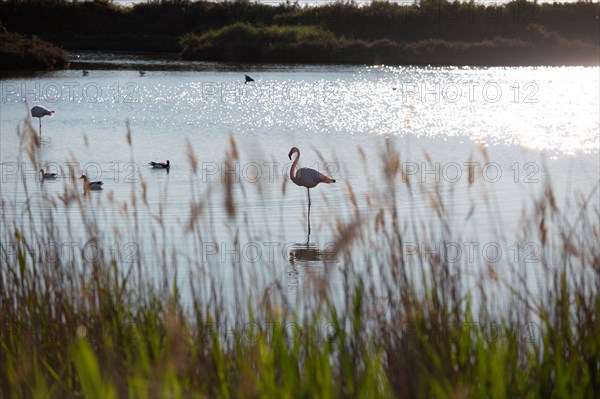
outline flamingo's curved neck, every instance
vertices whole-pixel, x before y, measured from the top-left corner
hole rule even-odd
[[[290,169],[290,178],[293,182],[295,180],[296,176],[296,172],[298,161],[299,163],[300,154],[299,150],[295,151],[295,152],[297,155]]]

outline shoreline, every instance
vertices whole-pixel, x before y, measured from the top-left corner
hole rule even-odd
[[[140,3],[128,9],[109,3],[0,3],[0,13],[8,30],[29,37],[38,37],[70,52],[85,51],[105,51],[135,54],[178,54],[183,59],[204,61],[269,62],[339,65],[380,65],[495,66],[575,66],[600,65],[600,42],[598,38],[600,3],[536,3],[520,0],[498,5],[467,3],[452,3],[442,0],[422,0],[419,4],[405,5],[381,2],[364,5],[334,3],[312,7],[285,4],[275,7],[259,3],[241,2],[182,2]],[[30,17],[32,13],[45,15],[33,23]]]

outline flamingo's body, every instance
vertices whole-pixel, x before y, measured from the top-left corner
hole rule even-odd
[[[288,155],[288,156],[291,161],[293,153],[297,153],[297,156],[294,161],[290,170],[290,178],[296,185],[305,187],[309,189],[314,187],[320,183],[324,183],[328,184],[337,182],[334,179],[321,173],[316,170],[308,168],[303,168],[297,169],[297,165],[300,157],[300,150],[296,147],[292,147]]]
[[[40,172],[42,176],[42,179],[53,179],[57,178],[57,173],[45,173],[43,169],[40,169]]]
[[[34,106],[31,110],[32,117],[35,117],[40,118],[46,116],[50,116],[56,111],[51,111],[46,108],[42,106],[36,105],[38,106]]]
[[[55,111],[48,110],[48,109],[42,106],[36,105],[31,109],[31,113],[32,117],[35,117],[39,119],[39,124],[40,136],[41,134],[41,118],[45,116],[51,116]]]
[[[303,168],[297,169],[297,165],[300,157],[300,150],[296,147],[292,147],[288,155],[288,156],[291,161],[293,153],[298,153],[290,169],[290,178],[296,185],[308,188],[307,189],[308,201],[308,233],[310,236],[310,209],[311,205],[310,194],[310,189],[316,186],[320,183],[324,183],[328,184],[337,182],[336,180],[319,172],[319,171],[309,168]]]
[[[161,169],[169,169],[170,167],[170,161],[168,160],[167,159],[166,163],[150,162],[149,165],[150,165],[154,168]]]
[[[329,184],[337,181],[321,173],[316,170],[309,168],[301,168],[296,170],[295,176],[290,175],[291,180],[298,186],[306,187],[308,189],[312,188],[316,186],[320,183],[324,183]]]
[[[84,180],[83,184],[84,186],[84,191],[93,190],[101,190],[102,188],[103,182],[101,181],[89,181],[85,174],[83,175],[79,178]]]

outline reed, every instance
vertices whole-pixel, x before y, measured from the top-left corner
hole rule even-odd
[[[231,178],[219,185],[200,190],[196,155],[190,150],[190,204],[186,229],[190,247],[166,240],[162,204],[157,211],[148,204],[144,179],[133,189],[127,204],[85,198],[73,184],[66,182],[62,195],[52,195],[41,188],[41,208],[31,206],[18,211],[5,184],[2,190],[0,297],[0,397],[359,397],[594,397],[600,389],[600,255],[598,231],[599,211],[591,196],[579,198],[576,218],[561,210],[550,183],[524,212],[518,240],[540,242],[538,293],[532,293],[524,261],[503,260],[512,271],[512,279],[496,272],[497,265],[477,264],[474,289],[466,289],[464,280],[474,266],[420,251],[414,258],[406,254],[406,239],[427,243],[461,241],[462,225],[453,221],[452,203],[439,189],[410,179],[400,167],[403,155],[388,139],[380,150],[380,170],[372,172],[381,186],[369,188],[382,194],[356,192],[349,182],[346,186],[347,213],[333,212],[328,221],[335,238],[335,250],[325,255],[308,247],[289,255],[341,271],[338,288],[328,274],[314,277],[304,295],[302,309],[295,307],[285,288],[276,283],[257,292],[240,267],[235,269],[233,294],[225,294],[214,270],[225,266],[204,262],[198,246],[215,234],[215,223],[232,226],[232,241],[240,241],[254,230],[242,205],[249,188]],[[89,262],[81,253],[71,257],[47,257],[34,246],[76,239],[82,232],[57,227],[65,209],[70,209],[68,227],[81,219],[85,228],[81,242],[104,242],[110,235],[151,242],[127,267],[118,254],[103,250]],[[415,211],[407,221],[399,215],[399,192],[404,192],[403,203],[426,197],[435,218],[424,222]],[[40,142],[29,122],[19,130],[28,161],[37,165]],[[132,227],[126,231],[117,226],[110,233],[100,228],[103,209],[112,209]],[[493,221],[494,192],[485,192],[473,204],[488,210]],[[186,287],[173,274],[174,264],[188,264],[191,275]],[[241,322],[245,329],[224,339],[219,327],[226,322]],[[230,138],[227,161],[241,156],[234,139]],[[277,282],[272,265],[264,262],[265,280]],[[467,188],[476,196],[479,182],[471,172]],[[372,156],[359,149],[364,165]],[[190,250],[196,255],[184,260],[180,254]],[[296,336],[282,325],[303,331]],[[259,237],[265,241],[277,239],[276,235]],[[127,142],[131,145],[133,132],[127,131]],[[367,199],[389,197],[385,203]],[[202,279],[191,274],[203,270]],[[146,221],[146,210],[155,215]]]

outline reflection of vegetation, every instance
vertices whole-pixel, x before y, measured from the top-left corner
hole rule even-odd
[[[8,32],[0,23],[0,69],[62,69],[68,67],[69,63],[67,54],[64,50],[38,38],[26,38],[19,34],[12,32]]]
[[[401,5],[377,1],[363,7],[340,2],[314,7],[300,7],[289,2],[276,7],[244,1],[224,2],[157,1],[137,4],[131,8],[119,7],[107,2],[70,2],[58,0],[0,2],[0,14],[9,28],[27,34],[35,34],[71,49],[90,50],[114,50],[179,52],[179,40],[185,44],[184,55],[189,58],[209,59],[326,62],[473,64],[598,64],[598,28],[599,3],[540,4],[519,0],[503,5],[482,5],[434,0],[422,0],[419,4]],[[221,36],[230,38],[233,31],[241,33],[244,38],[268,45],[247,50],[238,42],[214,43]],[[306,37],[298,31],[312,31],[316,36]],[[274,31],[284,29],[287,33],[277,36]]]
[[[600,248],[598,244],[598,208],[578,196],[576,219],[562,209],[550,184],[523,209],[518,237],[507,237],[511,242],[536,243],[535,263],[527,263],[513,252],[497,263],[472,264],[465,255],[458,263],[430,250],[438,244],[461,242],[465,221],[452,210],[454,201],[441,194],[440,186],[430,187],[403,172],[400,153],[389,141],[381,156],[381,169],[372,173],[372,198],[388,198],[381,202],[355,195],[350,183],[346,185],[345,205],[331,211],[323,222],[334,233],[337,279],[329,281],[329,274],[309,280],[302,300],[306,306],[295,307],[276,277],[282,270],[273,269],[267,259],[260,265],[270,285],[259,293],[254,279],[244,281],[244,267],[206,260],[200,252],[181,260],[179,239],[159,245],[156,238],[171,230],[162,215],[167,204],[148,203],[145,181],[131,190],[131,200],[122,204],[110,198],[96,207],[83,198],[78,187],[67,184],[58,196],[40,188],[40,207],[28,202],[25,209],[15,209],[3,189],[0,229],[0,397],[402,397],[593,397],[600,389]],[[188,250],[201,252],[202,243],[214,236],[219,213],[233,243],[243,241],[244,231],[260,242],[276,242],[278,234],[259,236],[260,229],[249,224],[246,193],[255,188],[230,178],[212,190],[197,189],[201,178],[197,160],[190,149],[190,205],[186,232],[194,243]],[[58,225],[75,226],[59,218],[80,216],[85,226],[84,244],[101,243],[118,237],[122,242],[148,240],[153,248],[127,263],[114,250],[88,253],[74,251],[59,257],[53,249],[62,242],[72,243],[78,233]],[[463,188],[475,196],[485,192],[471,206],[495,212],[495,198],[471,171]],[[397,214],[399,204],[420,200],[425,195],[432,217],[426,221],[413,214],[405,220]],[[21,135],[32,164],[37,165],[40,142],[30,124]],[[224,289],[216,271],[230,266],[239,283],[253,294],[231,287]],[[100,231],[97,220],[109,214],[118,215],[128,228]],[[192,274],[182,286],[173,275],[173,266],[179,263],[204,272],[199,276]],[[405,253],[407,237],[425,248],[422,252]],[[489,230],[506,236],[495,216],[489,215]],[[226,160],[239,160],[236,144],[232,139]],[[298,257],[312,263],[314,252],[297,253]],[[359,148],[366,172],[366,154]],[[407,195],[395,198],[401,188]],[[497,273],[503,265],[511,271]],[[183,300],[183,289],[192,291]]]

